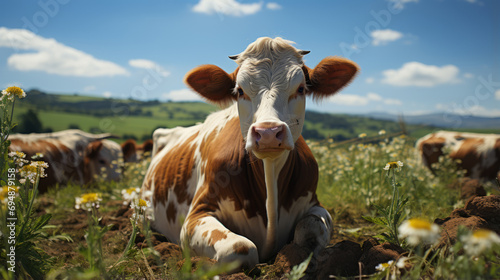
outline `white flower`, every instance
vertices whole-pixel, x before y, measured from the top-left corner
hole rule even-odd
[[[386,263],[383,263],[379,264],[374,268],[379,271],[384,271],[391,266],[394,262],[395,261],[391,260]]]
[[[381,130],[377,133],[380,135],[385,135],[386,133],[386,131],[385,130]]]
[[[412,246],[416,246],[420,244],[426,245],[431,244],[435,244],[438,240],[440,236],[439,232],[440,230],[439,226],[422,219],[415,218],[408,220],[404,221],[399,228],[399,238],[406,238],[408,244]]]
[[[464,243],[464,249],[466,253],[472,256],[478,256],[483,253],[491,249],[495,246],[500,245],[500,238],[495,232],[488,230],[484,229],[480,229],[475,231],[471,234],[461,239]]]
[[[136,211],[139,212],[143,213],[145,211],[150,207],[150,202],[142,199],[136,199],[132,201],[130,207]]]
[[[138,192],[139,194],[140,190],[139,188],[127,188],[129,189],[124,189],[121,191],[123,199],[124,199],[124,204],[126,204],[130,202],[134,199],[138,197]]]
[[[134,208],[134,213],[131,218],[132,221],[135,221],[136,225],[139,220],[143,220],[146,212],[147,210],[150,206],[150,202],[142,199],[133,199],[130,206],[133,210]]]
[[[407,257],[400,257],[397,262],[396,265],[396,267],[400,269],[404,269],[405,268],[407,263],[409,260],[409,258]]]

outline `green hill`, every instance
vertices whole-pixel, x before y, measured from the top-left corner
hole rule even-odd
[[[168,128],[179,126],[189,126],[204,120],[208,114],[219,109],[212,105],[200,102],[174,102],[144,101],[103,98],[78,95],[67,95],[49,94],[36,90],[27,91],[27,97],[16,104],[14,121],[18,123],[17,131],[22,133],[57,131],[72,128],[77,128],[94,133],[108,132],[124,138],[132,138],[139,140],[151,138],[152,132],[159,127]],[[396,133],[402,131],[399,123],[392,121],[376,120],[371,118],[342,114],[332,114],[307,111],[303,134],[306,139],[315,139],[319,140],[330,138],[336,141],[340,141],[357,137],[360,133],[365,133],[369,136],[377,135],[378,131],[384,130],[388,133]],[[429,127],[412,125],[407,127],[410,132],[415,131],[422,135],[433,129]],[[33,118],[33,114],[39,119],[42,127],[31,127],[26,123],[26,119]],[[27,118],[26,113],[31,109],[31,116]]]

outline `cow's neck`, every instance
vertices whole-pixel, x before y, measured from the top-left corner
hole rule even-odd
[[[272,159],[267,158],[263,159],[265,178],[267,196],[266,199],[267,227],[265,247],[261,256],[265,259],[269,258],[273,254],[276,244],[276,239],[278,223],[278,180],[280,172],[288,157],[290,151],[285,151],[280,157]]]

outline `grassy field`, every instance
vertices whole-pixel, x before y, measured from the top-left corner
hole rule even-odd
[[[122,260],[122,254],[133,231],[128,218],[131,212],[123,204],[122,190],[140,186],[149,161],[129,165],[122,182],[110,182],[100,181],[92,186],[85,187],[73,184],[52,189],[48,194],[38,197],[35,202],[36,213],[44,213],[52,215],[50,223],[53,227],[44,231],[49,234],[37,243],[48,255],[50,262],[50,269],[46,271],[49,279],[82,279],[106,277],[132,279],[140,278],[155,279],[210,279],[209,275],[219,274],[223,268],[217,266],[198,263],[199,259],[191,259],[197,264],[193,271],[188,261],[189,268],[184,267],[187,259],[175,251],[164,252],[156,258],[154,253],[157,247],[137,240]],[[392,199],[391,177],[383,168],[389,161],[403,161],[403,166],[400,171],[394,173],[399,184],[399,192],[409,199],[410,203],[402,210],[406,218],[423,218],[430,221],[445,217],[455,208],[464,205],[457,190],[449,188],[450,183],[461,177],[453,169],[451,161],[440,162],[438,176],[434,175],[422,165],[413,144],[415,140],[408,137],[402,136],[367,144],[365,139],[360,139],[353,143],[338,145],[330,141],[307,141],[318,161],[320,172],[318,188],[318,198],[331,213],[335,224],[331,244],[344,240],[360,242],[384,232],[384,228],[367,222],[363,217],[376,217],[380,214],[377,207],[389,205]],[[106,232],[95,237],[103,247],[100,257],[100,265],[95,264],[96,259],[90,259],[85,250],[92,247],[89,242],[98,242],[89,238],[89,215],[103,218],[95,227]],[[102,198],[100,210],[94,213],[75,209],[75,199],[84,193],[98,192]],[[259,273],[248,271],[244,272],[254,279],[273,279],[285,276],[276,272],[278,268],[271,262],[259,266]],[[417,275],[427,273],[430,280],[438,265],[434,262],[421,267],[415,267]],[[443,262],[440,274],[447,271],[453,275],[453,267],[457,263]],[[148,234],[147,228],[140,226],[138,238],[144,241]],[[385,274],[381,272],[366,277],[372,279],[382,279]],[[500,269],[498,260],[489,265]],[[488,193],[495,193],[495,188],[487,188]],[[405,279],[419,279],[408,274]],[[452,279],[465,279],[456,274]],[[478,279],[492,279],[478,275]],[[156,243],[159,237],[153,237]]]
[[[5,222],[12,212],[9,200],[13,202],[18,226],[8,234],[16,236],[16,274],[9,273],[5,266],[0,267],[0,275],[5,279],[210,279],[219,274],[221,279],[300,279],[301,266],[297,266],[290,272],[284,272],[283,268],[272,260],[235,275],[223,275],[229,267],[216,264],[211,260],[189,256],[189,249],[182,252],[179,246],[168,242],[164,237],[150,230],[147,218],[140,221],[136,217],[147,216],[138,208],[131,209],[130,201],[122,192],[134,188],[140,188],[150,161],[146,159],[138,163],[127,164],[121,182],[110,182],[98,177],[94,184],[83,186],[72,183],[54,187],[46,194],[38,195],[28,179],[25,183],[15,182],[22,187],[16,192],[6,192],[2,186],[0,209],[1,232],[10,230]],[[332,134],[348,131],[355,136],[344,142],[328,139],[307,141],[319,165],[318,198],[333,217],[334,229],[330,245],[349,240],[360,245],[374,238],[382,242],[405,220],[417,218],[429,221],[446,217],[455,209],[464,206],[458,190],[452,187],[464,172],[457,172],[454,161],[442,157],[434,173],[424,167],[414,146],[415,138],[407,135],[391,134],[390,122],[386,123],[352,118],[352,122],[339,115],[310,114],[311,131],[329,129]],[[500,279],[500,260],[498,252],[485,250],[481,254],[470,256],[460,254],[467,244],[459,238],[455,245],[447,244],[444,248],[425,247],[421,245],[411,246],[405,241],[390,243],[405,250],[409,267],[401,270],[394,264],[387,264],[388,270],[365,275],[363,279],[392,279],[390,273],[394,273],[394,279]],[[124,117],[114,115],[97,117],[82,113],[68,113],[61,110],[40,110],[39,114],[45,126],[61,127],[77,123],[82,129],[100,126],[108,118],[107,126],[114,133],[136,133],[140,135],[157,126],[182,123],[191,124],[197,118],[213,109],[210,105],[199,103],[164,103],[141,106],[141,113]],[[0,262],[7,263],[9,249],[6,245],[7,235],[1,235]],[[3,143],[2,182],[7,185],[7,172],[11,172],[5,161],[7,148]],[[493,183],[484,184],[487,194],[500,194]],[[89,202],[88,211],[76,208],[83,207],[78,198]],[[389,162],[400,162],[397,168],[384,169]],[[388,219],[384,217],[386,209],[394,209]],[[18,113],[29,109],[29,104],[20,106]],[[333,124],[340,124],[345,130],[339,130]],[[77,102],[96,101],[83,98]],[[130,112],[139,109],[129,105]],[[2,134],[7,125],[2,122]],[[387,130],[385,134],[379,135],[381,129]],[[366,137],[357,137],[361,133],[366,133]],[[387,223],[394,223],[395,227],[388,227]]]

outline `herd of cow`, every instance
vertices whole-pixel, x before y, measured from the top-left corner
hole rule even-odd
[[[188,246],[194,253],[225,262],[236,260],[243,266],[251,267],[260,262],[270,260],[287,242],[293,242],[317,252],[328,244],[332,228],[332,220],[328,211],[321,207],[316,195],[318,167],[313,155],[301,135],[305,114],[305,101],[308,95],[318,100],[333,95],[349,83],[359,70],[353,61],[337,57],[327,57],[312,69],[304,65],[303,58],[308,52],[296,49],[290,42],[279,38],[259,38],[240,54],[231,58],[239,65],[230,75],[216,65],[205,65],[195,68],[186,75],[185,82],[195,91],[210,102],[227,106],[227,108],[212,114],[203,123],[190,127],[155,130],[153,140],[139,146],[129,140],[121,146],[110,140],[110,134],[95,135],[76,130],[70,130],[47,134],[11,135],[11,150],[24,152],[29,156],[41,152],[49,164],[48,177],[41,180],[42,192],[55,183],[63,184],[70,180],[85,184],[91,182],[96,175],[104,174],[108,180],[119,180],[123,162],[140,160],[144,152],[151,151],[152,158],[142,186],[143,198],[150,201],[154,219],[152,226],[171,241]],[[488,180],[495,178],[500,170],[500,135],[488,135],[440,131],[426,136],[416,142],[424,163],[430,167],[443,153],[443,147],[451,149],[449,156],[461,160],[461,165],[470,177]]]

